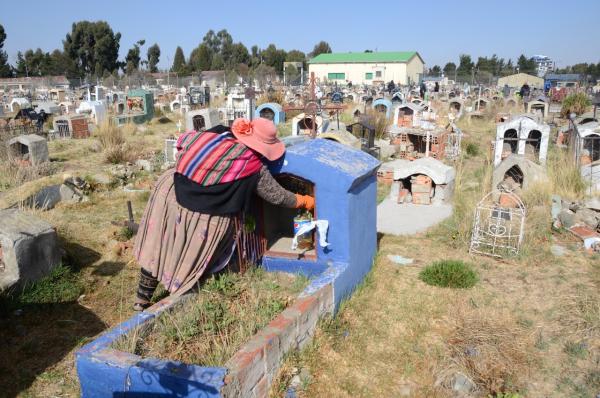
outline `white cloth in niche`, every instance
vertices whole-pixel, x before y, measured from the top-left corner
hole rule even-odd
[[[298,246],[298,237],[317,228],[318,233],[319,237],[319,243],[321,247],[325,247],[329,246],[327,239],[328,226],[329,224],[327,220],[315,220],[317,221],[312,221],[301,226],[295,235],[292,242],[292,250],[296,250]]]

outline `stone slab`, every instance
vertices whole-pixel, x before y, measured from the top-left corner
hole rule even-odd
[[[452,206],[448,204],[420,205],[414,204],[398,204],[391,199],[387,198],[377,206],[377,232],[395,235],[410,235],[422,232],[451,216],[452,212]]]

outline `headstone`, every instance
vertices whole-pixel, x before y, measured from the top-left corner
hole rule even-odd
[[[57,233],[51,225],[44,221],[17,209],[0,210],[0,291],[13,287],[22,286],[26,283],[38,280],[49,274],[53,268],[61,262],[61,250],[59,245]]]

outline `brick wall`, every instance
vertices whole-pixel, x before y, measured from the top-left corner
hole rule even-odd
[[[221,392],[224,397],[266,397],[272,382],[278,371],[284,356],[289,351],[303,348],[313,337],[319,318],[325,315],[332,314],[334,306],[332,284],[327,284],[312,294],[298,298],[295,303],[280,314],[240,349],[225,365],[229,371],[225,379],[225,385]]]

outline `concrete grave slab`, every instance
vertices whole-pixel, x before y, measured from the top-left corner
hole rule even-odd
[[[34,134],[24,135],[15,137],[9,140],[7,144],[10,151],[12,152],[13,156],[28,160],[33,165],[37,165],[49,161],[49,155],[47,141],[45,138]]]
[[[26,283],[38,280],[49,274],[52,269],[60,263],[62,254],[57,235],[53,227],[45,221],[16,209],[0,210],[0,269],[0,291],[13,287],[22,286]]]
[[[394,199],[387,198],[377,206],[377,232],[394,235],[410,235],[425,231],[431,227],[436,225],[452,215],[452,206],[448,204],[439,204],[427,206],[412,204],[405,204],[399,205]]]

